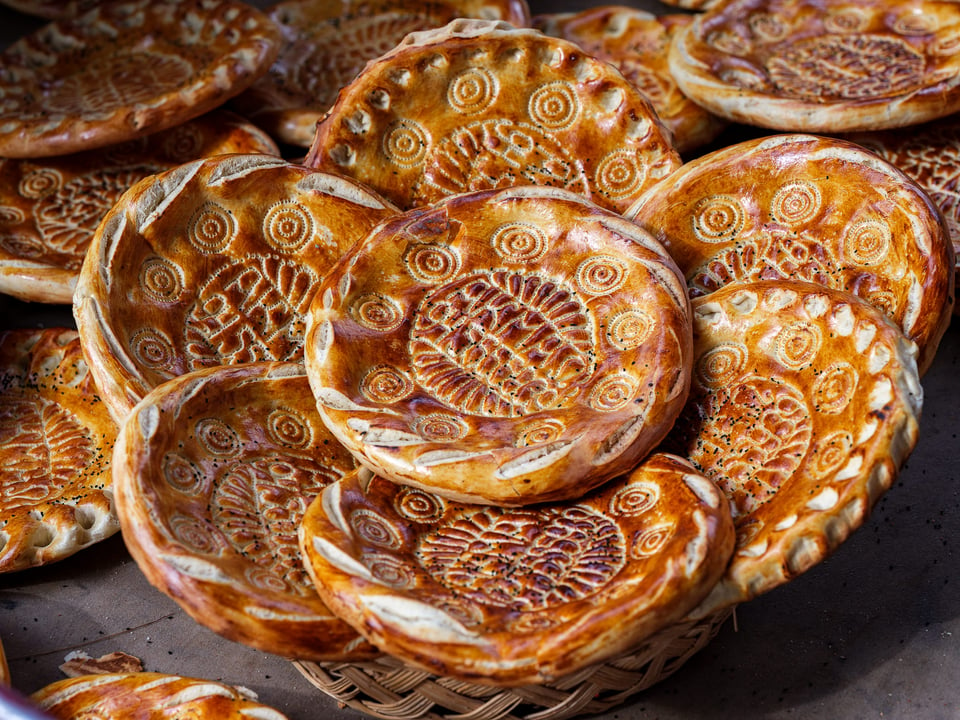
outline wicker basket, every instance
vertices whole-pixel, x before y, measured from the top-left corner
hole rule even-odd
[[[376,717],[392,720],[467,720],[553,720],[597,713],[611,709],[672,674],[712,639],[732,612],[731,608],[699,621],[677,624],[664,629],[633,651],[606,662],[589,667],[548,684],[501,688],[461,681],[410,667],[389,656],[366,662],[350,663],[319,663],[298,661],[293,664],[316,687],[342,704]]]

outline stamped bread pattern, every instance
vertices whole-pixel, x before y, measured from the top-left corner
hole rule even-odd
[[[632,644],[707,592],[711,576],[719,576],[733,547],[733,529],[726,503],[716,488],[679,457],[655,454],[630,473],[576,501],[521,508],[465,505],[422,490],[355,473],[328,487],[306,512],[301,537],[303,556],[321,594],[368,638],[407,661],[456,677],[482,676],[510,685],[561,675]]]
[[[121,419],[152,387],[181,374],[206,367],[247,362],[298,360],[302,355],[305,315],[318,282],[340,256],[380,220],[397,212],[387,202],[350,180],[319,173],[265,154],[232,154],[186,163],[143,180],[124,194],[99,228],[78,281],[74,310],[88,352],[99,361],[93,365],[104,397],[115,416]]]
[[[640,193],[680,165],[669,135],[646,98],[617,72],[567,41],[497,22],[460,19],[436,30],[410,34],[398,47],[371,64],[344,90],[328,116],[320,123],[305,164],[349,175],[370,185],[403,208],[426,205],[452,194],[530,184],[560,188],[581,194],[607,209],[623,211]]]
[[[691,399],[662,447],[687,457],[722,489],[730,502],[737,530],[737,548],[727,572],[701,610],[705,614],[765,592],[812,567],[837,547],[866,517],[877,500],[891,485],[916,442],[923,396],[916,365],[916,347],[876,309],[850,294],[801,281],[781,280],[734,284],[693,301],[695,352]]]
[[[332,615],[319,599],[299,557],[297,530],[308,504],[326,487],[357,467],[353,458],[326,430],[316,413],[302,367],[296,363],[249,363],[213,368],[183,375],[155,392],[138,409],[120,442],[126,457],[117,470],[118,510],[132,553],[152,583],[175,598],[193,618],[227,637],[271,652],[314,660],[348,655],[358,658],[375,652]]]
[[[467,194],[408,212],[382,225],[318,287],[309,312],[304,361],[324,420],[344,443],[386,477],[458,499],[516,505],[577,495],[632,466],[662,435],[683,402],[689,378],[688,301],[676,270],[667,253],[636,226],[570,193],[536,187]]]
[[[57,561],[110,536],[119,530],[113,495],[110,460],[117,430],[104,404],[100,402],[75,331],[66,329],[14,330],[0,333],[0,558],[0,572],[8,572]]]

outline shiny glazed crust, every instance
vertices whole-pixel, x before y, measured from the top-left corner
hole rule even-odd
[[[410,32],[439,27],[459,17],[501,20],[517,26],[529,25],[530,15],[525,0],[460,0],[423,2],[419,0],[381,0],[372,3],[353,0],[288,0],[272,6],[267,13],[278,25],[283,35],[280,52],[271,69],[232,102],[235,107],[284,142],[309,148],[314,138],[317,123],[335,102],[339,91],[356,77],[368,62],[391,50]]]
[[[15,330],[0,333],[0,572],[15,571],[60,560],[119,531],[119,525],[114,508],[110,461],[117,430],[106,408],[99,400],[92,376],[84,361],[76,331],[65,329]]]
[[[669,70],[668,53],[672,37],[676,30],[692,22],[693,16],[685,14],[654,15],[645,11],[624,6],[603,6],[572,13],[545,14],[534,17],[533,26],[547,34],[574,42],[593,56],[612,63],[650,100],[662,122],[671,133],[675,148],[681,153],[686,153],[710,142],[717,137],[726,125],[725,121],[705,110],[681,93]]]
[[[330,486],[308,509],[301,526],[301,552],[320,592],[332,608],[384,651],[431,672],[471,681],[501,685],[547,682],[625,651],[676,620],[701,599],[722,573],[733,547],[733,525],[726,502],[714,485],[679,458],[657,453],[631,472],[576,502],[513,509],[452,503],[429,493],[357,472]]]
[[[118,510],[126,545],[149,581],[176,601],[195,620],[228,638],[281,656],[318,660],[360,659],[377,654],[348,625],[335,618],[316,593],[302,565],[297,546],[296,529],[307,506],[321,490],[357,466],[351,455],[331,437],[317,416],[302,365],[292,363],[251,363],[203,370],[176,378],[148,395],[132,412],[118,439],[114,473]]]
[[[693,616],[701,617],[769,591],[820,562],[862,524],[874,503],[890,486],[916,442],[923,394],[915,363],[916,347],[875,308],[850,294],[799,281],[779,280],[730,285],[693,301],[696,357],[690,400],[663,447],[687,457],[722,488],[730,502],[737,531],[737,548],[725,575]]]
[[[852,292],[882,310],[919,346],[918,364],[921,374],[930,366],[954,308],[954,252],[947,224],[927,194],[900,170],[848,141],[804,135],[779,135],[737,144],[694,159],[641,199],[626,213],[665,245],[684,273],[692,296],[700,296],[734,281],[785,278],[810,281]]]
[[[960,260],[960,199],[954,187],[955,179],[960,169],[960,118],[952,116],[911,128],[910,132],[894,130],[876,131],[850,134],[846,138],[881,156],[923,187],[943,214],[952,240],[955,262]],[[960,265],[955,265],[954,284],[960,273]],[[954,302],[953,313],[958,314],[958,307]]]
[[[302,354],[304,314],[317,284],[339,257],[381,220],[397,210],[351,180],[322,173],[266,155],[229,155],[188,163],[141,181],[125,193],[99,227],[81,270],[74,299],[74,312],[83,345],[105,402],[119,422],[151,388],[168,379],[201,367],[264,360],[298,360]]]
[[[689,304],[677,269],[665,251],[637,226],[570,193],[548,188],[528,187],[461,195],[406,213],[382,224],[335,268],[317,290],[309,311],[304,354],[307,371],[323,420],[360,461],[393,481],[418,486],[457,500],[508,505],[572,498],[633,467],[665,435],[683,404],[689,383]]]
[[[0,56],[0,155],[7,157],[42,157],[72,153],[124,141],[171,127],[213,109],[244,89],[267,68],[276,56],[279,34],[274,24],[257,9],[236,0],[132,0],[102,4],[76,17],[56,21],[8,46]]]
[[[76,718],[103,718],[107,720],[155,720],[161,712],[164,717],[187,718],[194,720],[286,720],[286,716],[274,709],[250,699],[234,687],[215,681],[149,672],[97,674],[59,680],[31,694],[31,700],[53,717],[68,720]]]
[[[623,211],[642,191],[679,166],[680,158],[650,102],[607,63],[586,55],[574,44],[538,32],[491,21],[456,20],[441,29],[409,34],[398,47],[370,64],[342,93],[328,116],[319,125],[305,164],[350,175],[373,187],[404,209],[429,204],[452,194],[525,184],[548,185],[576,192],[611,210]]]
[[[918,0],[850,3],[843,0],[733,0],[719,5],[697,17],[691,25],[677,33],[669,57],[671,71],[682,92],[707,109],[729,120],[781,130],[832,133],[908,126],[960,111],[960,58],[955,49],[960,36],[960,8],[956,3]]]
[[[225,153],[260,153],[279,155],[278,147],[265,133],[233,113],[216,110],[201,117],[161,132],[105,148],[46,159],[0,159],[0,291],[26,301],[71,304],[82,261],[98,224],[124,191],[143,178],[198,158]]]

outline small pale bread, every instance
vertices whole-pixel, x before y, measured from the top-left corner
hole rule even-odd
[[[891,485],[916,442],[923,393],[916,367],[916,346],[874,308],[851,294],[800,281],[781,280],[732,284],[693,301],[696,356],[692,397],[663,447],[687,457],[720,487],[729,498],[737,530],[737,549],[723,579],[693,615],[701,617],[748,600],[782,584],[820,562],[861,525],[876,501]]]
[[[283,142],[308,148],[313,141],[317,123],[333,105],[341,88],[353,80],[368,62],[393,49],[408,33],[442,26],[458,17],[500,20],[519,26],[529,25],[530,15],[525,0],[453,0],[425,3],[418,0],[380,0],[373,2],[354,0],[286,0],[270,7],[267,15],[277,23],[283,35],[282,49],[270,70],[233,101],[233,106]]]
[[[54,718],[61,720],[76,720],[80,718],[95,718],[99,720],[156,720],[161,717],[201,720],[288,720],[284,714],[253,699],[236,688],[216,681],[151,672],[135,673],[96,674],[58,680],[31,694],[30,699]]]
[[[74,313],[84,348],[106,404],[119,423],[148,390],[173,377],[206,366],[268,360],[298,360],[302,355],[304,317],[317,284],[340,256],[384,218],[397,214],[395,208],[352,180],[315,171],[268,155],[223,155],[188,163],[141,181],[123,195],[98,228],[82,268],[75,293]]]
[[[122,142],[177,125],[211,110],[249,86],[275,60],[280,32],[262,12],[238,0],[120,0],[102,4],[73,18],[55,21],[8,46],[0,55],[0,156],[29,158],[62,155]]]
[[[149,581],[172,598],[194,619],[229,639],[285,657],[319,660],[358,659],[378,654],[347,625],[335,617],[317,595],[300,559],[296,532],[304,511],[320,490],[356,467],[353,457],[337,443],[318,418],[303,367],[296,363],[248,363],[198,371],[176,378],[149,394],[132,412],[118,437],[114,475],[118,510],[126,546]]]
[[[513,505],[573,498],[636,465],[666,434],[685,401],[689,380],[690,343],[689,306],[681,277],[669,255],[640,228],[570,192],[532,186],[454,196],[384,222],[338,266],[318,288],[308,314],[304,360],[323,420],[360,462],[397,482],[415,485],[461,501]]]
[[[956,179],[960,172],[960,116],[952,116],[912,128],[909,132],[890,130],[850,134],[846,138],[863,146],[887,160],[922,186],[943,214],[952,240],[955,260],[960,263],[960,197],[956,185]],[[955,266],[955,279],[960,276],[960,264]],[[960,312],[955,302],[953,309],[954,314]]]
[[[0,291],[26,301],[71,304],[80,267],[98,224],[124,191],[143,178],[197,158],[226,153],[261,153],[280,155],[276,145],[265,133],[235,114],[218,110],[173,128],[117,145],[65,156],[32,160],[0,159]]]
[[[505,685],[547,682],[626,651],[682,616],[704,596],[722,574],[733,548],[734,530],[728,506],[717,487],[679,457],[656,453],[631,472],[576,502],[512,509],[450,503],[431,493],[397,485],[376,476],[364,483],[359,471],[330,486],[308,509],[301,526],[301,554],[322,595],[334,610],[385,652],[432,672],[474,682]]]
[[[804,135],[779,135],[739,143],[692,160],[654,190],[646,194],[626,213],[665,245],[685,275],[692,296],[700,296],[734,281],[786,278],[810,281],[852,292],[884,311],[918,346],[921,375],[930,366],[954,308],[954,253],[947,225],[927,194],[900,170],[860,147],[843,140]]]
[[[726,126],[726,122],[695,103],[680,92],[669,70],[668,53],[672,37],[678,28],[692,22],[693,15],[684,14],[654,15],[646,11],[625,6],[608,5],[575,12],[538,15],[533,18],[533,26],[549,35],[572,41],[594,56],[612,63],[650,100],[663,123],[671,133],[675,148],[681,153],[687,153],[714,140]]]
[[[570,42],[500,22],[457,19],[443,28],[409,34],[397,48],[371,63],[341,93],[329,115],[318,125],[316,138],[305,160],[306,165],[349,175],[368,184],[404,209],[424,205],[453,194],[519,185],[546,185],[575,191],[607,209],[622,212],[639,194],[681,164],[667,131],[649,101],[611,65],[588,55]]]
[[[943,117],[960,110],[960,54],[955,51],[960,40],[960,7],[957,3],[918,0],[907,3],[890,0],[851,3],[846,0],[732,0],[713,7],[675,35],[669,57],[670,70],[682,91],[701,106],[728,120],[779,130],[828,133],[901,127]]]
[[[9,572],[58,561],[116,533],[120,528],[114,508],[110,461],[117,430],[104,404],[99,400],[92,375],[88,371],[76,332],[68,329],[26,330],[0,332],[0,572]]]

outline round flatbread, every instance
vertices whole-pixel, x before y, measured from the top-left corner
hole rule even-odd
[[[412,484],[461,501],[516,505],[575,497],[636,465],[670,428],[687,395],[690,343],[687,299],[678,271],[664,249],[636,226],[574,194],[549,188],[525,187],[455,196],[384,222],[336,268],[318,288],[309,312],[304,354],[310,382],[325,422],[360,461],[395,482]]]
[[[804,135],[780,135],[739,143],[693,160],[640,200],[626,213],[666,246],[685,275],[692,296],[703,295],[733,281],[787,278],[810,281],[853,292],[885,312],[919,347],[919,363],[921,374],[930,366],[954,308],[954,254],[948,228],[929,196],[900,170],[848,141]]]
[[[353,80],[368,62],[391,50],[410,32],[440,27],[458,17],[500,20],[519,26],[529,25],[530,15],[525,0],[455,0],[425,3],[418,0],[379,0],[373,3],[355,0],[286,0],[270,7],[268,14],[284,34],[281,50],[270,70],[233,101],[233,106],[285,143],[309,147],[314,139],[317,123],[333,105],[341,88]]]
[[[261,153],[280,155],[276,145],[265,133],[233,113],[218,110],[173,128],[117,145],[65,156],[32,160],[18,159],[0,159],[0,291],[26,301],[71,304],[80,267],[98,224],[128,188],[148,176],[202,157],[226,153]]]
[[[574,42],[590,54],[613,64],[650,100],[662,122],[671,133],[675,148],[682,153],[687,153],[714,140],[725,127],[726,122],[693,102],[680,92],[669,70],[668,53],[672,37],[676,30],[692,22],[694,16],[685,14],[654,15],[644,10],[622,6],[603,6],[572,13],[559,13],[539,15],[533,18],[533,26],[547,34]]]
[[[471,681],[504,685],[547,682],[626,651],[680,618],[711,588],[725,568],[735,537],[728,507],[716,487],[679,457],[657,454],[644,461],[636,470],[575,502],[514,509],[453,503],[421,490],[396,485],[376,476],[364,483],[357,472],[330,486],[308,509],[301,526],[301,551],[307,567],[328,604],[385,652],[432,672]]]
[[[915,127],[908,132],[889,130],[850,134],[846,138],[863,146],[881,156],[923,187],[943,214],[953,245],[955,261],[960,262],[960,199],[955,186],[955,179],[960,172],[960,117],[952,116]],[[960,276],[960,263],[955,268],[955,279]],[[955,303],[953,309],[954,315],[959,312]]]
[[[14,571],[58,561],[119,531],[113,500],[110,460],[117,429],[105,407],[99,400],[94,381],[83,358],[77,332],[68,329],[24,330],[0,332],[0,572]]]
[[[177,125],[211,110],[243,90],[268,68],[276,56],[279,32],[263,13],[238,0],[134,0],[105,3],[71,19],[58,20],[9,45],[0,55],[0,156],[33,158],[67,154],[121,142]]]
[[[118,437],[114,475],[118,511],[127,548],[151,583],[176,601],[194,619],[229,639],[272,653],[293,658],[320,660],[360,659],[378,654],[347,625],[336,618],[318,596],[300,560],[296,532],[306,507],[322,489],[356,467],[353,457],[334,439],[318,417],[303,368],[299,363],[248,363],[202,370],[175,378],[149,394],[132,412]]]
[[[676,34],[669,56],[670,69],[681,91],[710,111],[733,121],[781,130],[830,133],[900,127],[941,117],[960,111],[960,54],[955,50],[960,39],[960,7],[956,3],[918,0],[851,3],[844,0],[734,0],[717,5]]]
[[[621,212],[648,187],[679,166],[680,158],[650,102],[610,64],[587,55],[573,43],[493,21],[456,20],[443,28],[411,34],[395,49],[370,64],[341,93],[329,115],[319,125],[305,165],[343,173],[369,184],[404,209],[427,204],[453,194],[518,185],[548,185],[579,193],[603,207]]]
[[[874,308],[851,294],[800,281],[779,280],[733,284],[694,300],[695,370],[690,400],[663,447],[685,456],[720,486],[729,499],[736,526],[737,548],[725,575],[694,615],[705,616],[773,589],[820,562],[861,525],[876,501],[890,486],[916,442],[923,393],[916,367],[916,346]]]
[[[84,348],[106,404],[118,423],[151,388],[173,377],[202,367],[265,360],[298,360],[302,354],[304,316],[316,286],[331,266],[378,222],[398,211],[355,181],[319,172],[268,155],[223,155],[186,164],[139,182],[124,194],[99,227],[83,264],[75,293],[74,313]]]
[[[100,720],[155,720],[159,717],[186,718],[193,720],[287,720],[284,714],[251,698],[236,688],[220,682],[152,672],[96,674],[58,680],[31,694],[30,699],[53,717],[63,720],[75,720],[79,718],[96,718]]]

